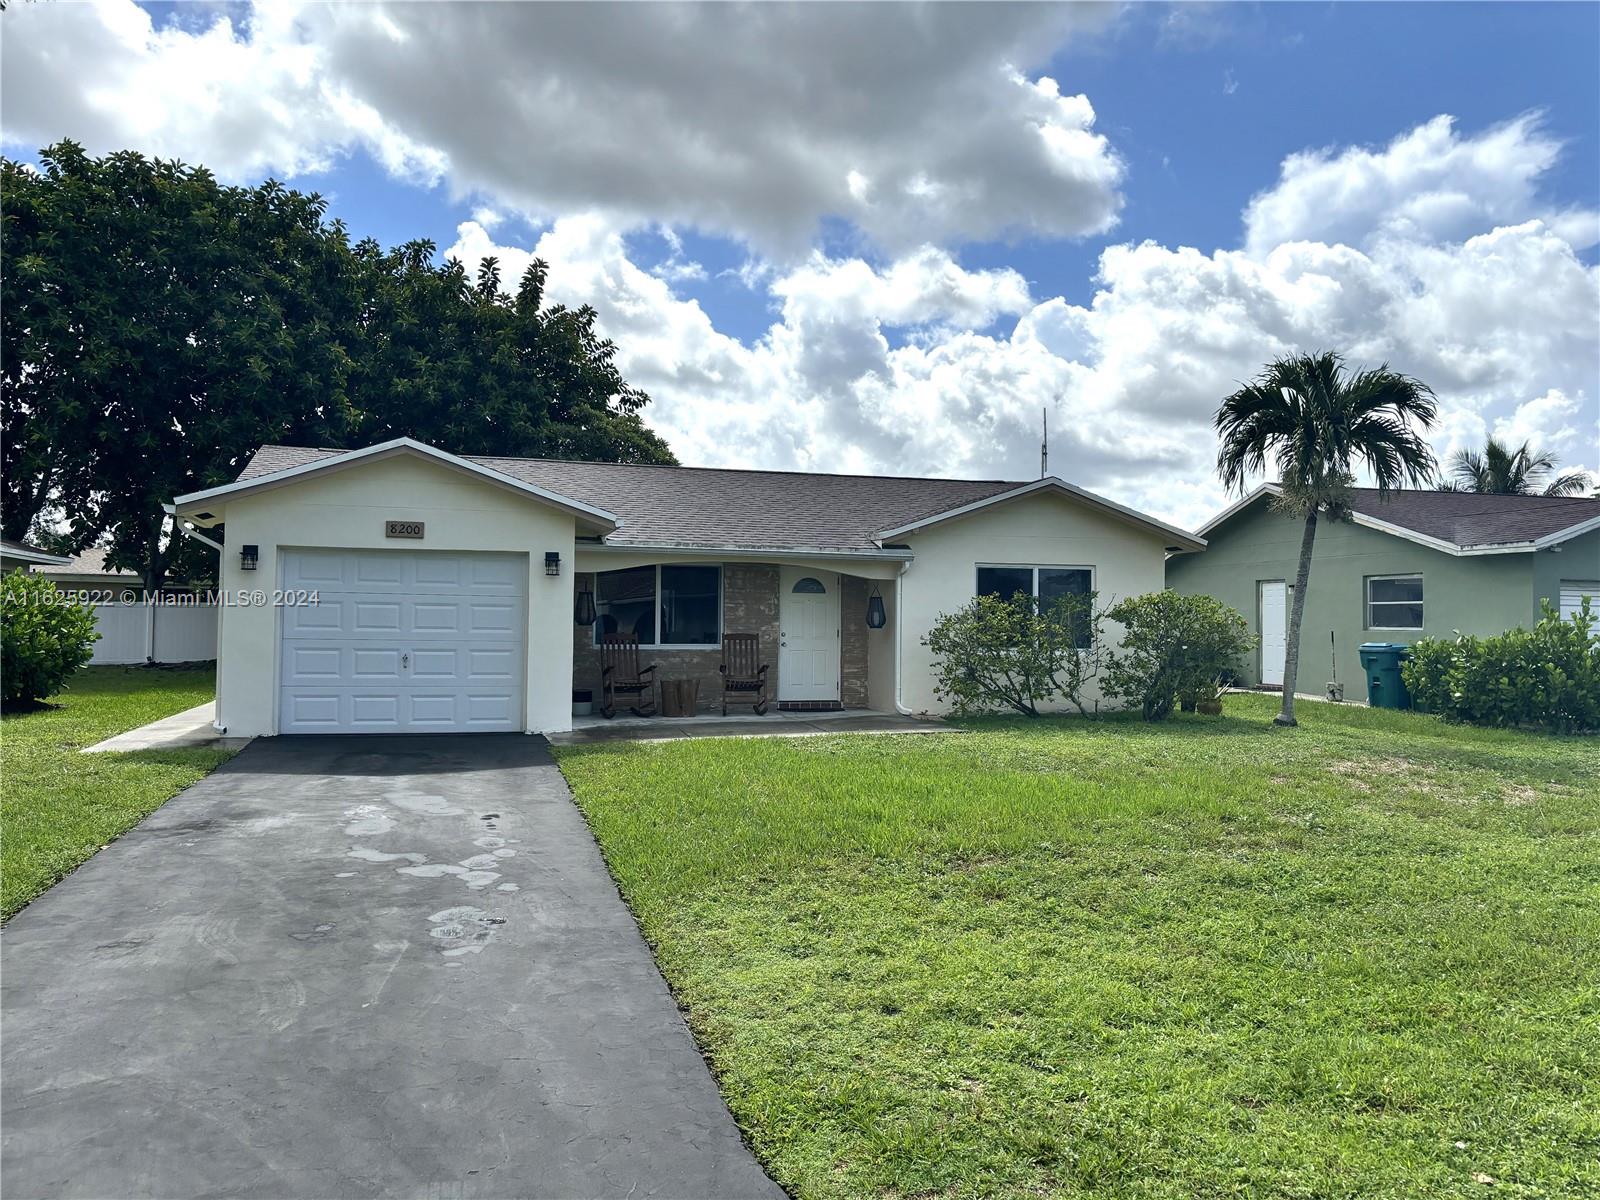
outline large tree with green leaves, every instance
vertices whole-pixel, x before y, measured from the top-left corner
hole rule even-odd
[[[4,367],[5,535],[21,536],[46,515],[55,515],[79,546],[109,537],[112,564],[141,571],[150,587],[159,586],[177,549],[161,505],[176,494],[225,480],[253,446],[271,438],[335,441],[350,427],[344,382],[350,365],[338,331],[352,305],[344,279],[347,250],[341,228],[324,224],[324,202],[269,183],[257,188],[224,188],[206,171],[125,152],[94,159],[70,142],[42,154],[42,170],[4,162],[3,251],[7,273],[0,339]]]
[[[1365,469],[1382,495],[1407,484],[1427,485],[1437,467],[1431,449],[1412,423],[1426,429],[1436,418],[1436,402],[1429,386],[1386,367],[1350,373],[1337,353],[1323,352],[1281,358],[1223,401],[1216,414],[1219,476],[1230,490],[1242,493],[1253,478],[1274,466],[1280,475],[1281,493],[1275,503],[1303,520],[1303,533],[1288,626],[1282,706],[1275,723],[1293,726],[1301,627],[1318,518],[1349,519],[1349,494],[1358,466]]]
[[[1583,495],[1591,488],[1587,471],[1570,471],[1549,478],[1557,469],[1559,461],[1549,450],[1532,450],[1526,441],[1514,451],[1491,435],[1482,451],[1460,450],[1450,457],[1442,490],[1505,495],[1538,495],[1554,497]]]
[[[486,259],[473,279],[457,261],[437,262],[434,244],[418,240],[387,253],[371,240],[353,245],[322,199],[269,182],[256,187],[224,187],[205,170],[125,152],[96,158],[65,141],[42,152],[40,169],[4,161],[0,245],[6,265],[5,304],[0,310],[5,478],[0,522],[7,537],[21,538],[45,524],[65,528],[76,547],[108,539],[111,564],[139,570],[150,588],[158,587],[183,549],[161,507],[170,497],[232,479],[254,447],[269,440],[353,447],[405,434],[458,453],[672,462],[670,451],[639,417],[648,397],[627,385],[615,363],[615,347],[597,334],[593,310],[543,305],[545,266],[532,265],[514,296],[502,294],[496,263]]]

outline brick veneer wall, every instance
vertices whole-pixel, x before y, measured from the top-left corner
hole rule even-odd
[[[775,707],[778,693],[779,571],[776,565],[726,562],[723,566],[723,627],[727,633],[756,633],[760,638],[761,661],[769,664],[769,696]],[[843,576],[841,603],[841,697],[846,708],[867,706],[868,652],[865,615],[869,584],[858,577]],[[721,647],[702,650],[641,650],[642,665],[657,664],[657,679],[699,679],[699,709],[721,711]],[[596,713],[602,704],[600,649],[593,644],[593,627],[574,626],[574,688],[592,690]],[[575,578],[575,589],[594,588],[593,574],[580,572]]]
[[[864,708],[868,701],[868,629],[865,620],[870,584],[859,576],[841,576],[841,701],[846,708]]]
[[[764,564],[723,563],[723,629],[729,633],[756,633],[760,640],[761,661],[769,664],[769,697],[776,703],[778,632],[778,567]],[[641,665],[657,664],[657,680],[699,679],[699,709],[720,711],[722,649],[718,647],[701,650],[641,650]],[[596,713],[602,704],[600,649],[593,644],[593,627],[574,626],[574,688],[592,690]],[[578,574],[575,589],[594,588],[593,574]]]

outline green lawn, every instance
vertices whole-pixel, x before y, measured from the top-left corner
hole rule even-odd
[[[226,751],[194,749],[122,754],[79,755],[79,748],[207,701],[214,693],[213,670],[94,667],[80,672],[65,691],[52,699],[53,709],[6,715],[0,728],[0,914],[7,918],[180,790],[205,775],[230,756]]]
[[[1422,716],[1304,703],[1298,731],[1270,728],[1271,698],[1233,695],[1223,718],[1183,717],[1161,727],[1120,720],[978,721],[963,735],[690,741],[561,748],[559,759],[753,1147],[780,1182],[800,1197],[1593,1196],[1600,1193],[1600,742],[1451,727]]]

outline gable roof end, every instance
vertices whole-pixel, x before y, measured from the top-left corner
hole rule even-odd
[[[1053,492],[1081,502],[1128,524],[1159,534],[1175,543],[1172,548],[1183,550],[1203,550],[1207,544],[1203,538],[1069,483],[1057,477],[1047,477],[877,533],[876,538],[880,544],[896,540],[917,531],[963,517],[984,509],[1040,492]]]
[[[194,516],[196,508],[210,502],[230,499],[295,483],[307,477],[324,474],[362,463],[407,454],[416,455],[559,508],[608,532],[620,527],[621,520],[605,509],[556,493],[477,462],[457,456],[409,438],[403,437],[354,451],[333,452],[325,456],[237,480],[233,483],[175,497],[172,505],[179,515]]]
[[[1350,496],[1351,518],[1357,524],[1456,556],[1527,552],[1545,549],[1600,528],[1600,499],[1486,494],[1398,488],[1385,497],[1375,488],[1352,488]],[[1266,482],[1203,525],[1200,532],[1209,536],[1214,530],[1261,499],[1282,494],[1280,485]]]

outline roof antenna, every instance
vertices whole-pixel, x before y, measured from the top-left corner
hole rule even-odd
[[[1042,406],[1042,429],[1040,479],[1046,478],[1049,474],[1048,459],[1048,406]]]

